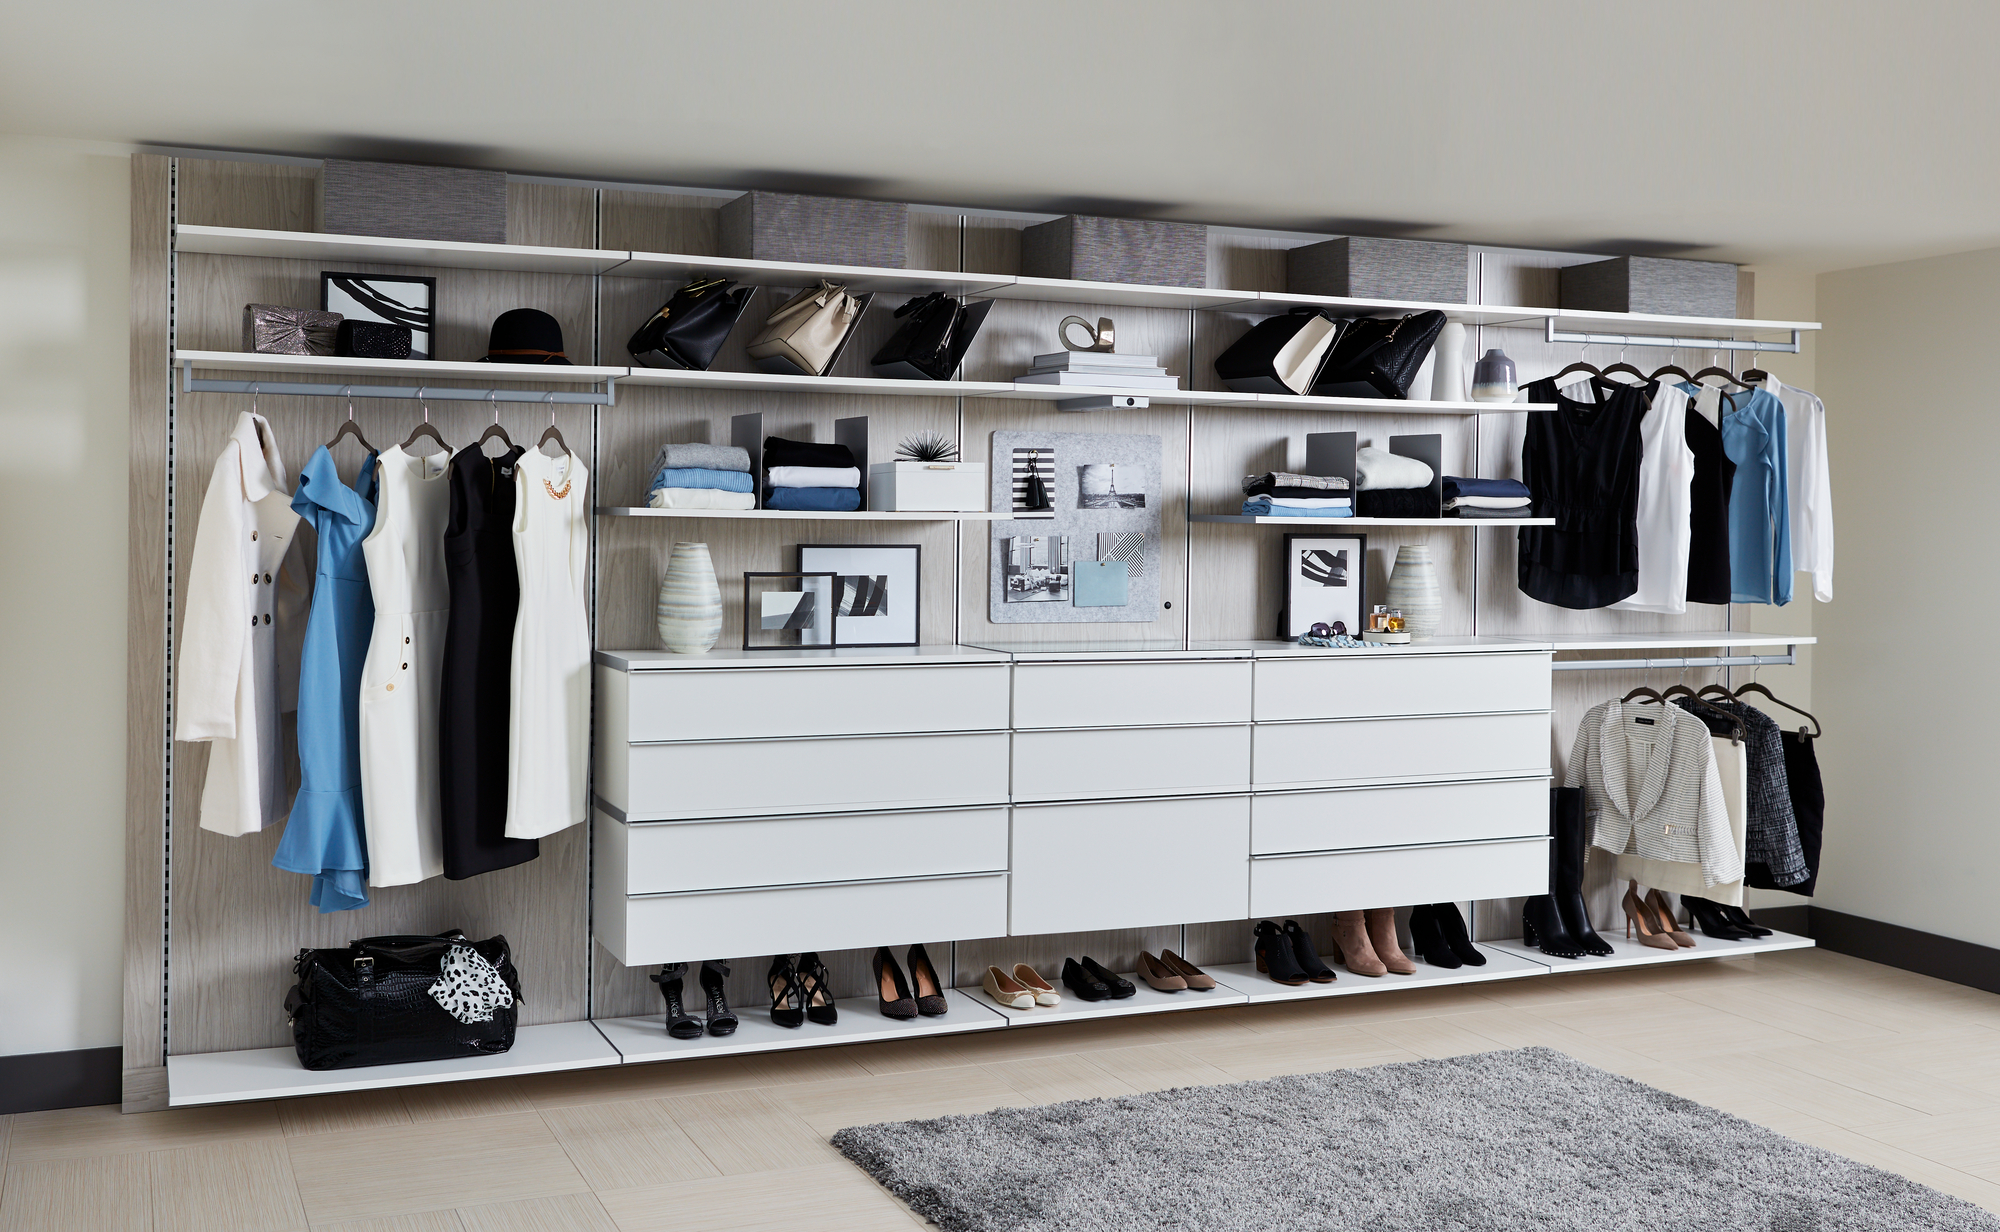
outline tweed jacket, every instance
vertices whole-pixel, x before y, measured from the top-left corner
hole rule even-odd
[[[1700,866],[1703,886],[1736,881],[1743,877],[1743,861],[1730,828],[1706,726],[1679,708],[1648,703],[1607,702],[1590,710],[1582,720],[1566,771],[1565,786],[1584,788],[1594,845],[1614,853]]]
[[[1775,720],[1761,710],[1736,700],[1718,699],[1707,703],[1739,718],[1745,724],[1748,768],[1748,789],[1745,863],[1765,867],[1748,869],[1747,882],[1762,889],[1796,886],[1811,876],[1800,842],[1799,829],[1792,801],[1782,731]],[[1720,716],[1706,716],[1687,699],[1677,699],[1677,704],[1704,721],[1711,732],[1724,735],[1731,728]]]

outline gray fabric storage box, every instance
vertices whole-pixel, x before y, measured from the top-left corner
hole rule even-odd
[[[317,189],[316,216],[320,232],[398,238],[501,244],[507,243],[507,173],[498,171],[326,159],[323,164]]]
[[[1080,216],[1069,216],[1028,227],[1022,231],[1020,269],[1022,276],[1092,281],[1195,287],[1207,286],[1207,227],[1199,224]]]
[[[1727,263],[1635,256],[1627,256],[1561,268],[1560,273],[1560,307],[1570,309],[1727,318],[1737,317],[1737,265]]]
[[[1363,237],[1344,237],[1289,249],[1287,256],[1287,288],[1290,293],[1360,298],[1460,304],[1468,301],[1469,248],[1463,244],[1416,240]]]
[[[907,204],[790,194],[753,190],[724,204],[719,210],[718,255],[725,257],[811,264],[833,264],[885,268],[906,268],[908,209]]]

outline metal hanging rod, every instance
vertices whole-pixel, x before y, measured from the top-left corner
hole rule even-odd
[[[1784,655],[1709,656],[1556,661],[1551,665],[1554,671],[1607,670],[1642,670],[1777,666],[1796,664],[1796,644],[1788,646]]]
[[[1551,343],[1627,346],[1645,346],[1677,349],[1790,353],[1799,353],[1801,330],[1791,330],[1789,343],[1756,340],[1578,332],[1557,329],[1554,317],[1546,320],[1546,340]]]
[[[429,386],[394,386],[354,383],[343,384],[197,379],[192,377],[192,364],[182,365],[183,391],[248,394],[269,393],[274,395],[445,401],[462,401],[615,406],[615,378],[605,378],[602,391],[579,392],[496,388],[487,389]]]

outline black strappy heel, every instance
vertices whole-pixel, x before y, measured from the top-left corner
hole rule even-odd
[[[767,976],[772,998],[770,1014],[775,1025],[787,1028],[797,1028],[803,1025],[805,1018],[805,995],[799,972],[794,967],[789,956],[781,955],[774,958]]]
[[[728,961],[710,960],[704,962],[699,980],[706,997],[707,1033],[713,1036],[726,1036],[734,1033],[738,1025],[738,1019],[727,1004],[724,982],[729,973]]]
[[[807,1019],[818,1025],[831,1026],[837,1022],[838,1010],[831,990],[828,970],[816,952],[800,955],[798,970]]]
[[[704,1029],[702,1022],[687,1013],[682,1003],[683,979],[687,963],[664,964],[659,972],[648,977],[658,985],[666,1005],[666,1032],[675,1039],[695,1039],[701,1037]]]

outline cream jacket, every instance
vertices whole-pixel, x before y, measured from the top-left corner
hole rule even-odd
[[[1608,702],[1591,709],[1582,720],[1566,771],[1565,785],[1585,789],[1587,815],[1594,828],[1593,844],[1610,852],[1699,866],[1703,887],[1741,880],[1744,864],[1724,804],[1707,726],[1675,705]]]

